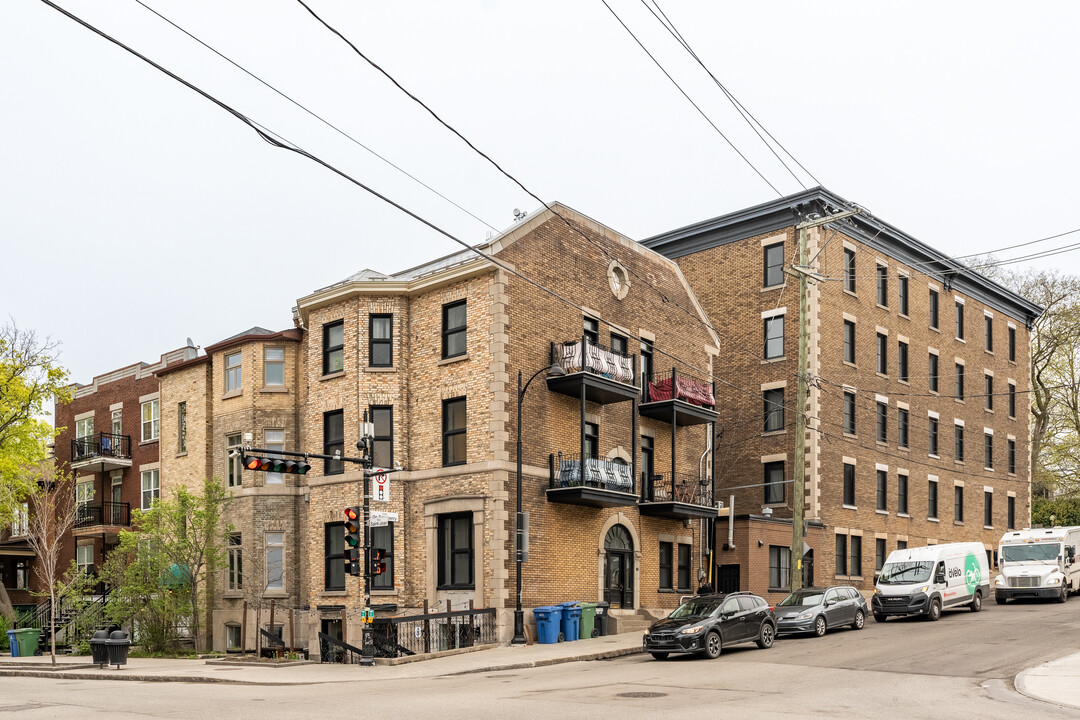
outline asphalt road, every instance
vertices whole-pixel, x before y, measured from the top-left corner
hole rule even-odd
[[[727,649],[717,661],[680,656],[659,662],[645,655],[498,673],[365,681],[359,668],[356,682],[286,687],[266,687],[20,678],[0,678],[0,718],[216,718],[355,717],[460,718],[686,718],[690,717],[777,718],[935,718],[977,717],[981,720],[1029,718],[1080,718],[1080,714],[1022,697],[1012,690],[1012,680],[1019,671],[1080,650],[1080,597],[1065,604],[1019,603],[1001,607],[988,603],[982,612],[948,611],[937,624],[917,619],[869,622],[861,632],[842,628],[821,638],[782,638],[768,651],[748,645]]]

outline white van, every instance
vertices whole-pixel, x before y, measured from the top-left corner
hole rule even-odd
[[[999,547],[999,574],[995,581],[995,599],[998,604],[1004,604],[1009,598],[1045,598],[1065,602],[1070,593],[1080,592],[1080,565],[1077,561],[1077,550],[1080,545],[1080,526],[1020,530],[1008,532],[1002,537]]]
[[[889,615],[923,615],[932,621],[938,620],[943,609],[966,606],[976,613],[981,609],[983,599],[990,596],[989,571],[985,550],[980,543],[967,542],[936,545],[896,550],[889,555],[878,577],[870,608],[876,621],[883,622]]]

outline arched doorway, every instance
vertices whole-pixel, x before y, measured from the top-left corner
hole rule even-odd
[[[629,532],[624,526],[616,524],[612,526],[605,537],[604,546],[605,551],[604,598],[612,608],[633,608],[634,568],[634,552],[633,541]]]

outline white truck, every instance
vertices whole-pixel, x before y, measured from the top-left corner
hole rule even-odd
[[[998,604],[1004,604],[1009,598],[1032,598],[1055,599],[1059,602],[1065,602],[1071,593],[1080,592],[1080,565],[1077,561],[1077,550],[1080,545],[1080,526],[1029,529],[1007,532],[1001,539],[999,547],[999,574],[995,580],[995,599]]]
[[[980,543],[968,542],[899,549],[889,554],[878,577],[871,603],[871,610],[876,621],[883,622],[891,615],[922,615],[932,621],[939,620],[943,609],[967,606],[974,612],[981,610],[983,599],[990,597],[989,571],[985,549]]]

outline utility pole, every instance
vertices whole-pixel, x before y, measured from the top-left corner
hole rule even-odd
[[[363,422],[361,428],[361,440],[356,444],[363,457],[361,487],[364,534],[363,538],[364,554],[363,576],[364,588],[364,609],[365,619],[369,620],[371,600],[370,592],[372,555],[371,551],[370,510],[371,489],[369,484],[373,466],[373,426],[368,421],[368,414],[366,409],[363,414]],[[362,653],[359,664],[363,666],[374,666],[374,640],[370,621],[363,623],[361,649]]]
[[[825,278],[809,267],[807,234],[809,229],[857,214],[862,210],[852,210],[812,219],[797,225],[799,256],[798,264],[794,264],[788,274],[799,278],[799,352],[798,356],[795,445],[794,454],[792,539],[790,569],[790,590],[794,591],[802,588],[802,560],[804,553],[805,521],[805,468],[807,417],[806,407],[808,395],[809,369],[809,323],[808,294],[810,281],[818,282]]]

